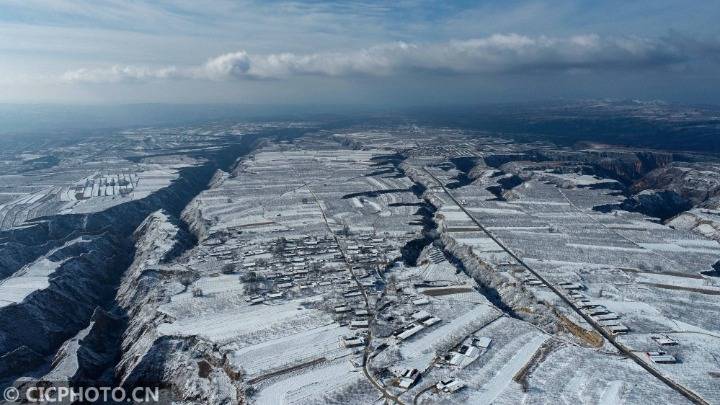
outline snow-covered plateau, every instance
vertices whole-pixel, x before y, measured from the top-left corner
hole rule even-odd
[[[0,154],[7,170],[0,175],[0,386],[27,388],[52,383],[80,386],[159,387],[165,399],[177,404],[382,404],[450,404],[581,403],[585,404],[720,403],[720,222],[718,210],[720,163],[707,154],[676,161],[670,153],[608,146],[568,147],[539,142],[526,143],[444,127],[303,122],[258,122],[175,128],[142,128],[50,147],[23,144]],[[50,156],[55,164],[27,170],[26,156]]]

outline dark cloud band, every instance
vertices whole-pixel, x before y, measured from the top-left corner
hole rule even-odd
[[[699,60],[717,62],[720,51],[720,42],[712,40],[699,40],[676,35],[659,38],[625,37],[603,37],[596,35],[583,35],[559,38],[542,36],[532,37],[514,34],[497,34],[488,37],[440,43],[412,43],[400,42],[344,52],[324,52],[308,54],[285,53],[252,55],[244,51],[223,54],[197,66],[180,67],[114,66],[107,68],[74,70],[63,74],[63,80],[75,83],[95,83],[176,79],[209,80],[246,80],[285,79],[297,76],[319,76],[334,77],[375,76],[380,77],[404,74],[467,75],[498,74],[514,72],[627,69],[636,70],[679,65]]]

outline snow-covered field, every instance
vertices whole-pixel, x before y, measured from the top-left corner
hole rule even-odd
[[[108,234],[121,218],[81,239],[74,233],[92,224],[93,216],[84,216],[42,253],[43,240],[33,241],[33,248],[0,283],[0,310],[39,314],[57,298],[76,293],[95,294],[73,284],[71,275],[108,276],[108,298],[102,303],[121,316],[96,323],[84,318],[52,348],[32,347],[42,352],[31,366],[61,380],[88,369],[88,359],[109,363],[105,375],[129,384],[155,378],[183,401],[262,404],[475,403],[569,403],[598,404],[687,403],[676,387],[681,386],[710,403],[720,402],[718,351],[720,347],[720,281],[710,269],[720,256],[720,243],[686,216],[665,223],[624,209],[623,182],[602,177],[582,151],[484,137],[449,128],[393,127],[308,131],[303,137],[268,136],[233,164],[204,166],[218,139],[248,131],[300,128],[304,123],[175,130],[140,129],[121,134],[116,147],[98,139],[87,145],[97,153],[81,155],[67,148],[53,175],[43,166],[27,173],[37,184],[24,186],[25,174],[0,174],[0,230],[28,226],[28,220],[48,215],[99,214],[129,201],[152,200],[160,190],[175,198],[176,187],[190,181],[185,170],[207,169],[207,177],[180,207],[152,212],[138,229],[121,235],[133,256],[127,272],[115,275],[92,273],[116,257],[105,244],[113,243]],[[3,233],[0,242],[8,244],[37,235]],[[674,390],[640,366],[650,366],[675,383]],[[20,342],[17,331],[2,331],[0,344]],[[655,364],[646,352],[666,351],[666,364]],[[47,154],[25,152],[18,168]],[[92,314],[95,301],[75,305]],[[0,264],[9,268],[17,263],[3,257]],[[35,296],[49,300],[27,305]]]
[[[258,392],[251,402],[261,405],[285,404],[289,405],[314,403],[315,402],[322,403],[324,398],[349,386],[363,378],[362,373],[345,359],[341,359],[317,366],[299,373],[272,380],[261,386]]]

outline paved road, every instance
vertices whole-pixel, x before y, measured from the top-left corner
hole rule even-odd
[[[523,267],[549,288],[552,292],[559,296],[560,298],[589,324],[602,335],[622,353],[633,360],[651,374],[670,387],[696,404],[709,405],[703,398],[686,387],[672,380],[665,376],[648,364],[634,352],[619,342],[609,333],[593,319],[584,313],[557,288],[529,266],[500,240],[480,223],[450,192],[441,181],[426,168],[422,168],[443,190],[453,202],[472,220],[474,224]]]

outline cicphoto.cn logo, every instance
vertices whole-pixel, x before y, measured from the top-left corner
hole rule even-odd
[[[137,387],[133,388],[115,387],[70,387],[66,385],[58,385],[50,384],[45,383],[20,388],[8,387],[3,390],[3,400],[7,402],[40,403],[72,403],[76,402],[91,403],[123,402],[132,403],[159,403],[160,399],[159,387]]]

